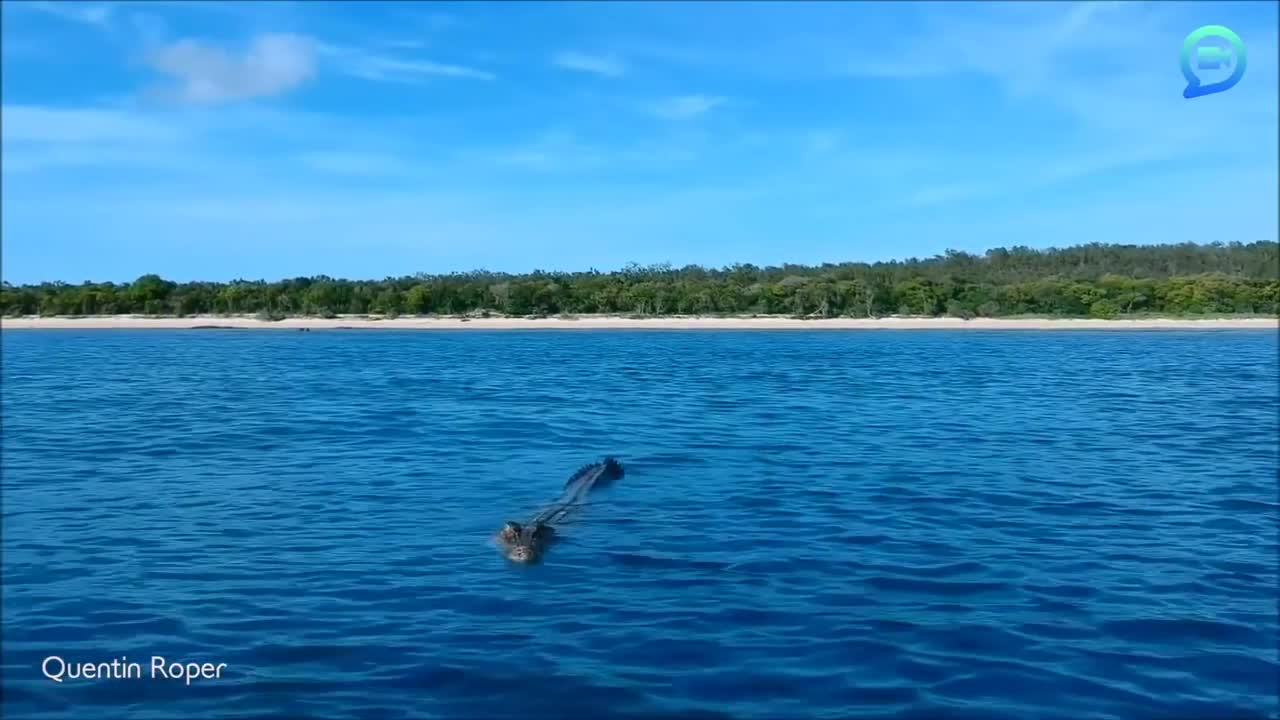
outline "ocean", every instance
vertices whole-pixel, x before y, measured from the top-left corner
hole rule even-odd
[[[774,718],[1267,718],[1277,712],[1278,339],[1269,331],[397,331],[4,331],[3,338],[3,713],[5,718],[442,718],[639,717]],[[609,454],[623,462],[627,476],[593,495],[540,565],[507,562],[489,540],[505,519],[521,520],[555,498],[574,469]]]

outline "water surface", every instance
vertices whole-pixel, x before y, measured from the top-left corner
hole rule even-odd
[[[6,331],[3,336],[3,709],[6,718],[328,717],[333,718],[572,716],[1107,718],[1261,716],[1276,712],[1277,335],[1273,332],[725,332],[67,331]],[[629,473],[562,532],[567,539],[537,567],[509,566],[487,541],[499,524],[552,500],[575,467],[609,453],[621,457]],[[52,682],[40,674],[41,659],[51,654],[78,661],[171,659],[227,663],[222,678],[193,684],[145,679]]]

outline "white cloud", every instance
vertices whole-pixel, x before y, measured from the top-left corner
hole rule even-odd
[[[196,104],[228,102],[283,94],[309,80],[315,73],[314,43],[307,37],[289,34],[259,34],[240,56],[190,39],[166,46],[153,54],[149,60],[153,68],[176,79],[179,85],[174,91],[180,101]]]
[[[339,71],[350,76],[372,81],[385,82],[415,82],[430,77],[444,77],[489,80],[495,79],[495,74],[467,66],[443,63],[420,59],[404,59],[340,45],[324,44],[318,49],[333,61]]]
[[[623,63],[615,57],[611,56],[593,55],[571,51],[566,51],[556,54],[552,59],[553,64],[564,69],[594,74],[606,77],[620,77],[625,73],[626,69]]]
[[[699,94],[668,97],[651,104],[648,109],[653,114],[664,119],[677,120],[693,118],[704,114],[715,108],[723,105],[727,102],[726,98]]]

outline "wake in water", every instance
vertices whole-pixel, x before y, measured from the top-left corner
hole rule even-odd
[[[552,523],[559,523],[568,518],[573,511],[584,506],[584,500],[593,489],[605,487],[623,476],[624,471],[620,463],[612,457],[607,457],[603,461],[582,467],[569,478],[559,499],[535,515],[523,525],[513,521],[506,522],[496,537],[509,560],[525,563],[538,561],[558,535]]]

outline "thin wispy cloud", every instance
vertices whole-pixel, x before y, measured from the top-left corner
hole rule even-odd
[[[846,64],[837,70],[837,74],[855,78],[862,78],[896,80],[938,77],[957,73],[957,68],[952,64],[927,60],[909,59],[902,62],[886,62],[880,61],[868,62],[860,59]]]
[[[904,207],[912,209],[920,209],[979,197],[990,192],[990,188],[986,185],[980,183],[958,182],[956,183],[923,187],[913,191],[904,197],[900,204]]]
[[[648,105],[648,111],[658,117],[669,120],[686,120],[701,116],[716,108],[723,106],[728,100],[723,97],[698,94],[667,97],[654,102]]]
[[[429,43],[420,39],[387,39],[377,43],[381,46],[391,50],[406,50],[415,51],[424,49],[429,47]]]
[[[6,3],[7,5],[30,9],[77,23],[104,28],[110,24],[113,13],[113,7],[107,3],[89,2],[74,2],[60,1],[56,2],[38,1],[22,2]]]
[[[622,61],[612,56],[590,54],[572,51],[563,51],[552,57],[552,64],[563,69],[613,78],[619,77],[625,74],[626,68]]]
[[[12,62],[17,62],[23,60],[31,60],[50,57],[50,49],[46,44],[30,38],[5,36],[0,44],[0,54]]]
[[[496,75],[488,71],[464,65],[439,62],[425,59],[400,57],[349,46],[324,44],[319,49],[338,71],[348,76],[375,82],[421,82],[431,78],[452,78],[490,81],[496,79]]]
[[[392,3],[395,10],[396,24],[420,31],[429,34],[441,33],[445,31],[455,29],[464,24],[460,17],[454,13],[440,12],[432,10],[424,11],[424,8],[431,8],[434,3]]]
[[[318,172],[342,176],[365,177],[382,177],[402,174],[411,170],[411,166],[402,159],[388,154],[373,152],[314,152],[301,155],[298,160],[306,167]]]
[[[0,137],[7,148],[12,143],[110,144],[117,143],[160,143],[175,139],[179,133],[171,126],[157,120],[141,117],[133,113],[106,109],[69,109],[34,105],[6,104],[0,110]]]
[[[1010,85],[1026,84],[1030,79],[1041,79],[1058,54],[1087,32],[1095,18],[1113,9],[1114,3],[1091,2],[1066,5],[1046,4],[1031,17],[1023,17],[1018,6],[997,4],[976,17],[970,8],[949,8],[929,16],[922,31],[888,39],[886,52],[878,53],[893,60],[868,59],[876,56],[861,48],[858,57],[843,62],[837,69],[837,74],[859,77],[900,79],[963,75],[975,73],[990,76]],[[983,39],[982,43],[974,43],[975,36]]]
[[[550,129],[542,132],[530,141],[510,147],[484,151],[475,155],[474,160],[490,163],[496,166],[543,172],[578,170],[598,166],[605,159],[598,149],[589,147],[572,133],[563,129]]]
[[[804,140],[804,149],[809,153],[821,155],[829,153],[836,149],[840,144],[842,140],[841,132],[831,130],[817,130],[808,133]]]
[[[6,104],[0,110],[5,172],[34,172],[62,167],[107,168],[126,175],[137,168],[190,175],[193,168],[220,175],[312,172],[319,176],[396,176],[415,171],[419,166],[398,153],[415,144],[416,138],[403,126],[353,122],[346,116],[249,105],[238,106],[208,105],[177,108],[125,102],[115,105],[103,104],[97,107],[63,108],[30,104]],[[273,152],[273,146],[311,148],[299,153]],[[237,149],[248,146],[258,149],[249,155]],[[342,138],[342,143],[335,147],[333,138]]]
[[[176,80],[176,86],[166,89],[163,93],[182,102],[194,104],[220,103],[279,95],[294,89],[314,77],[316,66],[314,43],[308,37],[289,34],[265,34],[255,37],[248,47],[237,53],[190,39],[179,41],[154,52],[149,59],[151,68]]]
[[[135,35],[134,43],[143,48],[152,49],[162,47],[171,40],[169,24],[160,16],[149,12],[133,12],[128,15],[127,25]]]
[[[514,143],[500,143],[461,153],[455,159],[462,164],[481,168],[490,167],[504,173],[510,170],[528,171],[539,174],[558,174],[566,176],[600,173],[607,177],[633,173],[645,173],[673,171],[696,161],[703,148],[699,142],[661,132],[632,136],[622,141],[584,137],[562,124],[537,133],[525,141]]]
[[[47,172],[55,173],[85,168],[103,168],[118,172],[141,168],[171,167],[182,162],[188,133],[183,129],[158,118],[141,116],[131,112],[105,108],[87,108],[71,109],[34,105],[6,104],[0,110],[0,134],[3,150],[0,154],[4,175],[10,176]]]
[[[1158,137],[1148,142],[1122,148],[1103,148],[1093,152],[1069,157],[1045,156],[1012,160],[993,159],[984,169],[982,180],[962,179],[955,181],[920,185],[904,195],[896,205],[911,209],[985,201],[1016,194],[1030,193],[1119,171],[1135,169],[1167,159],[1171,148]]]
[[[454,28],[460,25],[460,21],[458,17],[452,14],[439,12],[431,12],[418,17],[418,22],[420,26],[429,31],[442,31]]]

